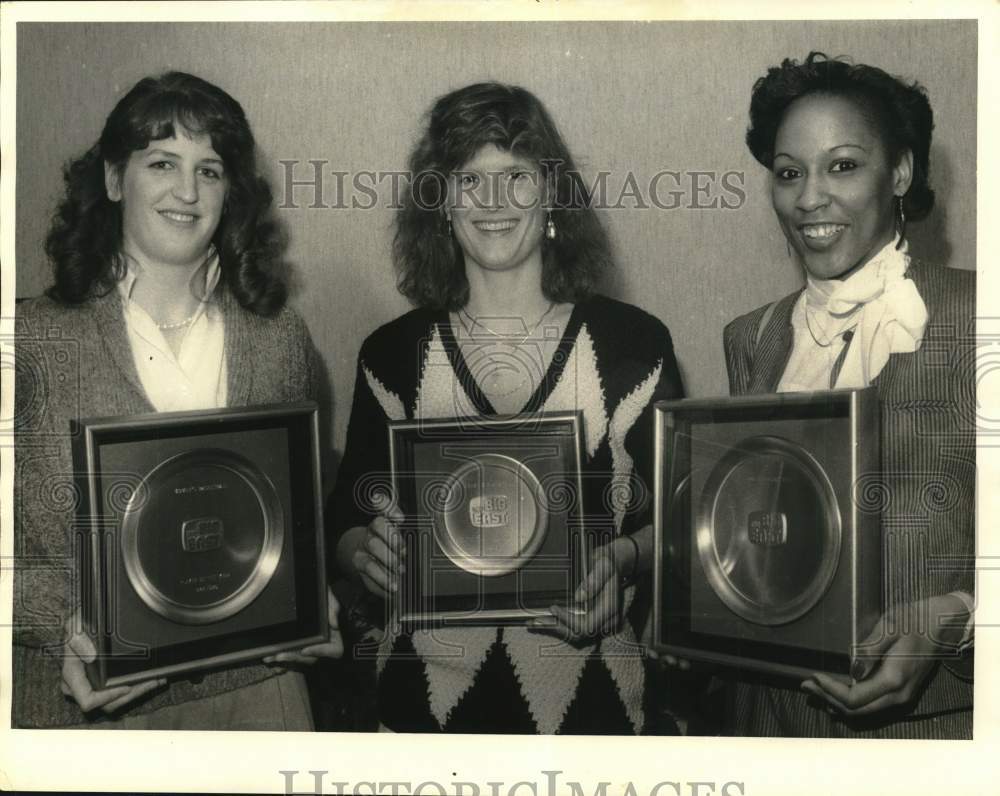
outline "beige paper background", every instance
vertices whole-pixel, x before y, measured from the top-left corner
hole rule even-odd
[[[958,22],[856,22],[857,17],[941,14],[930,5],[849,4],[808,9],[816,17],[845,17],[837,22],[537,23],[529,25],[429,22],[384,26],[291,22],[218,24],[220,17],[433,17],[605,17],[601,4],[511,4],[214,6],[43,8],[9,5],[4,8],[2,51],[2,200],[3,324],[0,335],[10,335],[13,295],[36,295],[48,281],[39,246],[59,186],[58,165],[93,142],[112,103],[142,74],[184,68],[221,84],[244,104],[266,160],[324,158],[338,170],[402,168],[421,115],[436,94],[488,76],[526,85],[546,102],[585,169],[650,174],[665,169],[746,172],[747,203],[739,210],[610,211],[606,215],[622,266],[610,292],[658,315],[671,327],[691,394],[725,392],[720,329],[726,320],[798,285],[766,200],[765,175],[741,145],[750,84],[768,65],[815,48],[869,62],[921,81],[929,90],[937,121],[932,167],[940,202],[935,221],[914,234],[914,251],[957,267],[979,267],[982,315],[989,316],[996,278],[982,255],[995,245],[996,203],[988,196],[997,161],[988,143],[998,139],[990,100],[997,39],[994,15],[986,4],[953,5],[949,15],[982,17],[977,28]],[[327,793],[335,781],[477,781],[488,794],[487,781],[533,781],[546,794],[544,770],[561,770],[560,781],[578,780],[590,794],[601,780],[611,782],[608,792],[648,793],[658,781],[742,783],[744,794],[787,792],[978,792],[995,778],[995,686],[989,675],[991,585],[988,571],[980,581],[976,742],[928,744],[672,739],[453,738],[259,734],[6,732],[0,740],[0,787],[88,787],[115,790],[281,790],[281,770],[300,770],[296,786],[310,790],[309,769],[326,770]],[[330,369],[334,390],[334,447],[343,440],[356,349],[367,332],[406,308],[393,288],[388,253],[391,211],[301,210],[285,215],[302,288],[295,298]],[[799,15],[807,9],[793,5],[722,4],[698,8],[698,15],[774,17]],[[980,518],[997,517],[990,434],[982,434]],[[989,368],[992,343],[986,339],[980,388],[985,432],[1000,430]],[[638,19],[684,14],[684,7],[648,4],[622,7],[614,13]],[[144,21],[157,14],[171,25],[124,25],[114,30],[82,19],[127,14]],[[78,17],[72,28],[13,26],[14,16]],[[9,684],[9,629],[0,632],[2,686]],[[3,499],[3,556],[10,556],[10,500]],[[979,549],[985,563],[996,544],[983,520]],[[2,447],[4,498],[10,496],[10,447]],[[9,617],[10,579],[6,566],[0,580],[4,616]],[[11,370],[4,359],[3,406],[9,418]],[[0,713],[9,716],[9,689],[1,689]],[[210,19],[178,26],[173,20],[198,16]]]

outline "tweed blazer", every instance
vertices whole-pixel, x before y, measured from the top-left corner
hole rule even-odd
[[[893,354],[874,382],[880,402],[881,464],[877,472],[862,474],[854,492],[862,510],[881,513],[885,579],[882,603],[886,606],[959,590],[974,594],[975,516],[975,273],[912,262],[908,271],[927,307],[929,318],[922,347],[914,353]],[[734,320],[724,330],[724,346],[731,395],[775,392],[792,351],[792,312],[800,291]],[[971,656],[949,659],[932,676],[909,718],[972,709],[972,667]],[[794,735],[797,719],[806,719],[787,706],[785,711]]]
[[[15,443],[15,572],[13,690],[13,727],[59,727],[101,720],[101,716],[85,716],[75,703],[60,693],[62,626],[78,601],[71,524],[79,498],[74,481],[69,422],[73,419],[95,416],[131,415],[155,411],[144,392],[133,361],[119,292],[115,290],[77,306],[65,306],[46,297],[28,300],[16,307]],[[228,406],[238,406],[316,399],[318,383],[318,359],[304,321],[288,307],[271,318],[259,317],[242,308],[222,285],[216,293],[224,311]],[[273,676],[271,668],[255,663],[173,683],[163,692],[127,708],[130,713],[141,713],[238,688]]]

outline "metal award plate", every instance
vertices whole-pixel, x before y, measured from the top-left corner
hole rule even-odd
[[[82,499],[77,519],[81,543],[81,602],[84,625],[100,654],[87,670],[94,687],[103,688],[233,665],[329,639],[319,468],[318,408],[310,403],[81,420],[74,429],[74,463]]]
[[[858,507],[853,490],[862,474],[878,471],[878,404],[874,389],[661,402],[655,409],[655,494],[654,647],[670,654],[790,677],[804,677],[815,671],[848,674],[855,645],[869,632],[881,611],[881,555],[880,516]]]
[[[529,468],[510,456],[483,452],[460,466],[451,477],[446,493],[444,510],[435,512],[435,537],[443,552],[458,566],[467,571],[486,577],[496,577],[515,571],[532,559],[543,543],[547,526],[548,511],[542,486]]]
[[[548,613],[553,604],[568,605],[586,569],[587,540],[583,529],[582,450],[582,417],[577,413],[544,413],[514,418],[461,418],[454,420],[395,421],[388,426],[393,491],[405,518],[402,529],[407,558],[395,609],[399,621],[407,627],[514,624]]]
[[[140,484],[127,505],[122,522],[121,550],[128,578],[142,601],[163,617],[187,624],[203,624],[222,620],[242,610],[262,592],[276,570],[281,555],[284,532],[284,513],[274,486],[264,472],[243,456],[223,449],[195,449],[172,457],[155,467]]]
[[[817,604],[832,582],[839,559],[841,539],[841,520],[834,491],[826,472],[803,447],[780,437],[759,435],[740,442],[716,466],[707,480],[699,502],[695,531],[697,547],[704,572],[718,597],[739,616],[760,624],[781,625],[801,617]]]

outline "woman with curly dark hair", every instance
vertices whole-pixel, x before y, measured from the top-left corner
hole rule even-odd
[[[928,182],[933,113],[924,90],[872,67],[811,53],[802,64],[788,59],[755,82],[746,141],[755,158],[771,172],[771,201],[790,251],[804,268],[806,288],[736,319],[727,327],[723,338],[732,394],[875,386],[881,406],[881,469],[885,591],[882,619],[858,648],[851,680],[816,673],[794,689],[747,681],[736,684],[731,729],[739,734],[933,738],[972,737],[972,689],[971,674],[973,577],[964,563],[974,557],[975,406],[974,273],[929,265],[911,256],[906,243],[907,224],[927,216],[935,198]],[[948,493],[944,501],[927,498],[944,483]]]
[[[306,325],[285,303],[277,226],[269,219],[270,190],[256,169],[254,140],[241,106],[223,90],[193,75],[174,72],[141,80],[114,106],[97,144],[65,169],[66,194],[56,213],[45,247],[56,272],[49,294],[20,304],[18,357],[38,367],[17,369],[17,418],[29,417],[31,407],[42,407],[31,425],[16,426],[18,463],[15,526],[21,565],[17,572],[23,617],[14,638],[14,725],[24,727],[97,727],[139,729],[310,729],[312,720],[302,675],[259,664],[209,673],[200,679],[170,683],[162,680],[96,691],[88,681],[84,663],[95,655],[93,643],[80,629],[74,577],[58,578],[33,563],[73,557],[72,507],[47,498],[53,483],[73,472],[69,421],[77,418],[258,404],[316,398],[318,362]],[[305,663],[341,652],[335,627],[331,643],[277,656],[269,662]],[[55,336],[70,343],[68,349],[45,344]],[[56,616],[59,626],[29,619]],[[38,442],[46,442],[45,455],[36,455]]]
[[[652,402],[682,394],[670,336],[663,324],[637,308],[596,294],[594,288],[612,261],[606,237],[572,157],[543,104],[525,89],[492,82],[463,87],[437,99],[410,161],[411,189],[398,215],[394,251],[401,289],[418,307],[370,334],[361,348],[345,453],[328,515],[338,535],[337,562],[380,602],[397,589],[404,565],[399,532],[400,515],[388,493],[368,501],[362,483],[389,468],[386,426],[388,420],[522,414],[548,410],[583,410],[585,434],[585,506],[594,523],[614,530],[593,555],[590,571],[575,594],[577,606],[552,605],[552,618],[521,627],[447,628],[398,633],[391,624],[377,659],[379,715],[382,728],[397,731],[540,733],[634,733],[643,729],[644,666],[635,628],[641,629],[642,600],[636,599],[636,586],[649,571],[652,545],[646,506],[609,504],[613,484],[650,485]]]

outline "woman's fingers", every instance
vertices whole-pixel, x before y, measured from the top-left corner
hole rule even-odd
[[[69,653],[64,659],[62,671],[62,689],[64,694],[73,698],[84,712],[88,712],[104,706],[111,702],[127,695],[130,690],[130,686],[122,686],[98,691],[94,690],[86,674],[84,663],[75,654]]]
[[[294,664],[311,665],[315,663],[318,659],[317,655],[307,654],[305,649],[295,652],[282,652],[265,658],[264,661],[273,667],[284,672],[286,664]],[[322,645],[313,645],[316,647]]]
[[[262,660],[262,662],[272,668],[276,673],[283,674],[286,670],[286,668],[279,659],[279,654],[272,654],[274,655],[265,656]]]
[[[592,567],[579,586],[574,596],[576,602],[585,602],[595,595],[599,595],[607,583],[615,573],[614,565],[609,557],[602,555],[595,557]]]
[[[383,515],[395,526],[397,526],[403,522],[404,518],[404,514],[395,503],[392,503],[383,511]]]
[[[657,657],[666,663],[669,667],[676,668],[682,671],[689,671],[691,668],[691,664],[689,660],[684,658],[679,658],[669,654],[662,654]]]
[[[568,608],[558,605],[550,606],[551,617],[541,617],[529,622],[529,629],[539,632],[543,632],[574,643],[587,641],[613,632],[617,628],[619,600],[619,594],[615,577],[616,573],[613,562],[607,555],[595,555],[591,569],[581,582],[574,595],[576,607]]]
[[[859,683],[852,686],[847,686],[821,674],[817,674],[811,679],[802,684],[803,690],[825,701],[843,715],[850,716],[859,716],[877,712],[881,710],[901,704],[902,700],[896,691],[872,691],[862,687],[868,683]]]
[[[330,627],[330,641],[309,645],[299,650],[279,653],[273,657],[279,662],[294,663],[310,665],[315,663],[320,658],[339,658],[343,655],[344,649],[342,637],[336,628]]]
[[[878,664],[883,655],[894,645],[898,638],[898,616],[892,611],[881,616],[875,626],[866,638],[855,648],[855,659],[852,669],[852,675],[856,681],[864,680]]]
[[[382,566],[386,570],[390,572],[403,572],[402,556],[381,538],[374,535],[370,535],[366,538],[365,547],[371,557],[375,558]]]
[[[86,634],[78,633],[72,633],[67,640],[68,651],[84,662],[93,662],[96,658],[96,649],[92,641]]]
[[[551,631],[555,634],[571,642],[582,642],[592,640],[613,630],[613,624],[606,612],[591,611],[584,611],[577,609],[568,609],[562,606],[555,605],[550,607],[555,624],[539,623],[541,629]]]
[[[356,561],[356,567],[366,587],[383,597],[387,596],[389,592],[394,592],[399,589],[394,579],[391,575],[379,562],[369,555],[360,551],[355,558],[359,557],[361,561]]]
[[[353,557],[354,566],[367,587],[384,598],[389,591],[396,591],[398,587],[396,575],[395,557],[389,555],[388,547],[379,539],[369,535],[355,553]]]
[[[340,605],[332,589],[328,586],[328,623],[331,630],[331,636],[336,635],[339,639],[339,615]]]
[[[387,494],[378,492],[372,499],[373,506],[380,514],[368,524],[363,538],[352,558],[352,562],[364,585],[370,592],[383,599],[399,589],[399,574],[405,571],[405,549],[402,537],[397,526],[403,521],[403,514]]]
[[[384,516],[378,516],[370,522],[362,542],[353,556],[353,563],[364,584],[371,592],[384,599],[391,593],[399,590],[399,574],[405,571],[405,551],[402,538],[394,522]],[[386,504],[386,510],[391,509]]]
[[[103,712],[110,714],[114,712],[144,695],[156,689],[166,685],[166,679],[159,679],[129,687],[128,693],[123,696],[108,703],[102,707]]]
[[[569,643],[579,640],[579,636],[575,629],[566,622],[553,610],[553,614],[532,619],[527,626],[529,631],[548,635]],[[552,608],[562,611],[556,607]]]
[[[402,512],[391,497],[385,493],[380,492],[373,495],[373,506],[378,513],[386,518],[392,523],[397,524],[403,522],[404,516]]]

